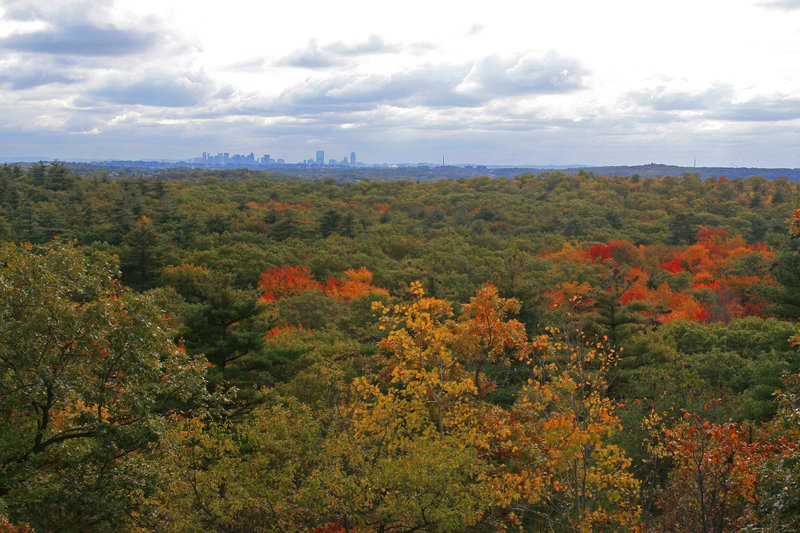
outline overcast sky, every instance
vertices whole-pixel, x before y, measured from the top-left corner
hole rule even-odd
[[[543,2],[407,0],[403,2],[287,0],[282,2],[145,0],[49,1],[0,0],[0,157],[131,159],[199,157],[201,151],[266,154],[292,162],[313,157],[315,149],[326,149],[326,157],[340,159],[354,150],[364,162],[435,162],[505,164],[637,164],[653,162],[705,166],[800,167],[800,0],[563,0]]]

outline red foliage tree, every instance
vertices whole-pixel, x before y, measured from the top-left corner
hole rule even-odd
[[[294,296],[315,288],[322,289],[322,285],[310,275],[307,267],[303,266],[290,266],[270,269],[262,274],[257,286],[263,291],[262,300],[271,301],[279,300],[285,297]]]
[[[676,257],[670,261],[665,261],[661,263],[660,267],[661,269],[674,274],[685,271],[685,268],[683,267],[681,259],[678,257]]]

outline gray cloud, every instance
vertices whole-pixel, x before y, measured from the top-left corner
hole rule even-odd
[[[89,20],[95,20],[114,4],[111,0],[74,0],[68,1],[16,0],[2,0],[1,4],[4,10],[3,16],[9,20],[26,21],[41,20],[55,22],[66,22],[72,24]]]
[[[477,105],[480,101],[470,96],[457,94],[454,89],[468,72],[467,68],[462,66],[431,66],[389,75],[348,75],[308,81],[283,92],[275,103],[282,112],[307,113],[341,109],[359,110],[368,109],[383,104],[402,106],[414,106],[418,105],[433,106],[449,105],[454,106]]]
[[[796,99],[775,98],[773,99],[761,98],[738,104],[732,104],[725,107],[712,114],[712,118],[735,121],[750,122],[776,122],[800,119],[800,100]]]
[[[78,84],[90,79],[96,66],[96,59],[70,56],[54,56],[34,54],[20,54],[10,53],[6,55],[7,61],[0,62],[0,85],[14,91],[24,91],[46,86],[55,86],[47,88],[51,95],[60,94],[65,97],[70,93],[74,93]],[[30,93],[29,97],[35,99],[39,97]]]
[[[630,93],[628,97],[641,106],[649,108],[656,112],[649,122],[657,122],[659,117],[666,121],[675,116],[672,111],[695,111],[701,113],[703,118],[709,119],[745,122],[773,122],[800,119],[800,99],[788,98],[783,95],[766,96],[742,102],[733,102],[734,92],[733,87],[729,85],[721,85],[711,87],[701,92],[693,93],[667,90],[663,87]]]
[[[571,92],[582,87],[585,70],[577,60],[551,54],[541,57],[524,56],[507,59],[492,56],[481,60],[474,64],[433,64],[388,75],[338,75],[327,78],[312,78],[303,83],[285,90],[276,100],[270,111],[277,113],[314,113],[349,109],[355,111],[369,109],[379,105],[390,105],[402,107],[474,107],[483,105],[497,98]]]
[[[123,29],[110,25],[100,26],[88,24],[59,26],[52,29],[29,33],[13,35],[0,40],[0,47],[23,52],[58,55],[93,56],[124,56],[143,52],[151,48],[156,42],[158,36],[154,33]]]
[[[78,103],[88,107],[92,107],[97,99],[103,102],[125,105],[135,105],[165,107],[188,107],[196,105],[206,100],[212,93],[214,88],[203,78],[194,76],[166,75],[151,75],[143,77],[136,77],[134,82],[127,79],[118,79],[90,91]]]
[[[80,114],[69,117],[63,124],[63,130],[72,134],[84,134],[92,132],[94,130],[98,130],[104,126],[103,121],[96,117],[86,114]]]
[[[277,61],[277,65],[314,69],[323,69],[342,65],[350,58],[359,56],[380,54],[397,53],[407,49],[414,51],[430,49],[431,45],[427,43],[414,43],[407,45],[388,43],[378,35],[371,35],[363,42],[350,42],[338,41],[322,46],[315,40],[310,41],[304,49],[297,50]]]
[[[583,77],[587,72],[577,59],[564,57],[551,53],[544,56],[538,57],[528,55],[506,59],[495,56],[491,56],[478,61],[464,81],[464,87],[469,90],[491,96],[504,96],[528,94],[563,93],[583,88]]]
[[[800,0],[771,0],[769,1],[761,2],[760,6],[770,9],[777,9],[789,11],[792,10],[800,9]]]
[[[319,49],[316,41],[311,41],[307,48],[293,52],[284,58],[278,61],[277,65],[313,69],[322,68],[329,68],[337,65],[341,63],[341,59],[323,50]]]
[[[700,111],[717,108],[729,101],[733,93],[731,85],[721,85],[712,87],[698,93],[691,93],[679,91],[669,91],[664,86],[649,90],[643,90],[628,94],[637,104],[659,111],[681,111],[696,110]]]
[[[0,83],[4,84],[14,90],[23,90],[51,84],[73,84],[83,79],[76,75],[57,70],[40,68],[27,68],[21,69],[15,68],[0,70]]]
[[[119,120],[120,110],[114,107],[86,110],[55,127],[34,122],[26,110],[5,110],[3,118],[21,117],[14,126],[0,129],[0,143],[9,155],[34,155],[47,158],[101,157],[129,159],[159,157],[168,158],[197,156],[202,150],[267,153],[293,161],[313,156],[313,150],[322,148],[337,158],[354,149],[363,161],[435,161],[446,155],[447,161],[498,164],[528,163],[545,164],[556,163],[629,164],[654,161],[691,164],[692,158],[698,155],[698,164],[747,164],[751,166],[796,166],[793,147],[798,145],[798,129],[791,123],[749,123],[737,128],[735,136],[725,131],[696,131],[693,122],[673,122],[655,130],[641,123],[638,114],[610,119],[603,113],[584,121],[549,119],[546,113],[520,113],[509,123],[501,108],[513,105],[508,98],[481,109],[402,109],[386,106],[355,112],[347,110],[303,116],[278,117],[270,121],[255,120],[249,116],[223,116],[195,121],[199,108],[142,108],[126,113],[127,119]],[[185,119],[164,124],[163,119]],[[338,128],[347,122],[354,127]]]

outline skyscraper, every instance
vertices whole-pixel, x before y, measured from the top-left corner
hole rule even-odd
[[[316,164],[320,165],[324,165],[324,150],[317,150],[316,153]]]
[[[350,155],[350,164],[351,166],[355,166],[356,164],[356,154],[355,152],[351,152]]]

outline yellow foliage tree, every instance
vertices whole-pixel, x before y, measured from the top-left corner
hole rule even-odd
[[[531,377],[522,389],[511,414],[515,426],[509,439],[509,452],[518,460],[514,461],[518,497],[516,505],[533,516],[537,527],[575,530],[582,532],[636,530],[640,512],[637,502],[639,483],[628,469],[631,462],[620,447],[609,441],[621,429],[613,400],[607,397],[605,376],[615,361],[614,350],[606,347],[602,341],[591,341],[579,331],[570,343],[555,329],[533,340],[533,356],[539,363],[532,366]]]
[[[619,429],[614,402],[607,398],[604,377],[615,357],[603,344],[565,343],[556,331],[529,341],[521,323],[508,317],[519,308],[517,300],[501,298],[493,286],[482,287],[456,318],[449,302],[425,296],[419,284],[413,284],[414,299],[410,303],[374,304],[384,314],[380,325],[390,333],[379,343],[377,371],[347,383],[340,374],[325,384],[331,396],[326,408],[312,409],[292,401],[269,408],[262,405],[246,423],[207,431],[187,423],[172,434],[167,463],[175,482],[164,488],[172,495],[171,504],[162,506],[163,522],[173,529],[196,531],[214,527],[228,530],[393,533],[416,531],[519,531],[558,530],[587,532],[636,530],[638,483],[628,471],[630,460],[609,440]],[[493,377],[507,372],[516,378],[517,397],[514,406],[504,407],[488,402]]]

